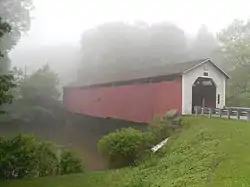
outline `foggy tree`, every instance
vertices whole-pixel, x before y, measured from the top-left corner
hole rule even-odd
[[[213,56],[214,56],[215,51],[218,49],[218,45],[216,39],[213,35],[214,34],[210,33],[205,25],[202,25],[198,32],[196,37],[192,46],[192,51],[194,58],[210,58]]]
[[[180,61],[185,59],[187,48],[186,39],[184,31],[179,28],[173,24],[171,24],[167,22],[163,22],[163,23],[154,24],[150,27],[149,44],[149,55],[155,57],[155,58],[159,58],[164,62],[169,62],[171,63]]]
[[[230,72],[231,79],[228,81],[227,96],[227,104],[230,106],[239,106],[250,107],[250,66],[248,63],[247,65],[243,65],[239,66]]]
[[[227,66],[231,76],[231,79],[229,83],[228,96],[229,103],[232,105],[240,105],[244,104],[250,106],[250,100],[248,103],[248,99],[250,94],[250,75],[249,77],[250,68],[250,21],[245,22],[240,20],[234,20],[231,25],[230,25],[219,33],[218,37],[221,47],[221,53],[227,63]]]
[[[13,78],[13,75],[11,74],[0,74],[0,106],[6,103],[10,103],[12,101],[13,97],[10,93],[9,90],[15,86],[12,82]],[[2,37],[7,33],[11,31],[11,29],[10,25],[2,20],[0,16],[0,44],[2,41]],[[1,49],[0,52],[0,59],[3,58],[3,54]],[[1,113],[2,111],[2,110],[0,111]]]
[[[135,25],[129,24],[122,22],[116,22],[112,23],[107,23],[100,26],[94,29],[89,30],[83,33],[81,42],[82,50],[83,63],[98,65],[104,64],[117,63],[123,58],[129,57],[130,59],[137,58],[141,55],[140,53],[141,47],[145,47],[146,31],[143,27],[138,27]],[[124,56],[129,54],[129,56]]]
[[[25,76],[22,72],[23,77],[21,79],[18,86],[19,86],[20,93],[19,93],[21,98],[29,102],[35,103],[39,103],[43,101],[58,100],[58,99],[60,95],[57,87],[58,85],[58,77],[56,73],[55,73],[51,70],[49,65],[47,64],[40,68],[32,74],[28,76],[27,75]]]
[[[11,120],[15,119],[24,120],[31,120],[37,117],[42,117],[48,115],[53,117],[53,111],[55,106],[60,108],[60,104],[58,100],[60,95],[58,88],[58,79],[57,74],[52,71],[48,65],[44,65],[44,66],[40,68],[36,71],[30,75],[26,75],[21,69],[14,68],[16,88],[12,90],[12,94],[16,97],[11,105],[7,105],[4,109],[8,112],[8,116],[3,120]]]
[[[8,52],[16,45],[20,38],[22,33],[28,31],[30,27],[30,11],[33,7],[32,0],[1,0],[0,3],[0,17],[11,26],[11,32],[10,32],[3,37],[2,40],[0,44],[0,48],[5,57],[0,60],[0,69],[2,72],[7,70],[10,66],[10,61],[8,57]]]
[[[233,65],[233,67],[248,64],[250,64],[250,44],[249,46],[250,38],[250,21],[246,22],[245,22],[241,20],[234,20],[231,25],[230,25],[225,29],[221,31],[218,35],[219,42],[221,43],[221,51],[228,62],[230,62],[230,65]]]
[[[85,77],[99,70],[103,72],[118,72],[122,69],[136,69],[142,66],[150,66],[157,62],[167,63],[179,61],[185,59],[186,47],[186,40],[184,32],[173,24],[165,23],[161,23],[150,26],[148,24],[141,21],[137,21],[132,24],[121,22],[106,23],[94,29],[89,30],[83,33],[81,41],[82,53],[82,61],[80,65],[80,75]]]

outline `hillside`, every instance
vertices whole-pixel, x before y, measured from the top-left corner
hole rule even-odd
[[[173,136],[165,149],[161,158],[155,157],[135,168],[128,168],[115,171],[92,173],[59,177],[55,178],[46,178],[22,181],[15,181],[4,183],[0,183],[0,186],[9,187],[60,187],[81,187],[85,186],[92,187],[147,187],[151,186],[158,187],[182,187],[186,186],[191,187],[198,187],[211,186],[216,187],[231,186],[235,187],[250,186],[250,172],[248,164],[250,163],[250,144],[249,140],[250,134],[250,125],[249,123],[230,120],[202,118],[187,117],[183,119],[184,126],[182,132]]]

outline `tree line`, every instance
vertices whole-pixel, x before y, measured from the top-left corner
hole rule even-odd
[[[119,22],[108,23],[86,31],[82,34],[81,43],[81,50],[82,58],[79,65],[78,80],[83,81],[100,73],[106,74],[128,70],[139,69],[143,67],[150,67],[156,64],[173,63],[203,58],[210,58],[227,72],[231,77],[228,83],[227,94],[227,104],[230,106],[250,106],[249,94],[250,70],[250,21],[234,20],[230,25],[222,30],[215,36],[209,32],[205,25],[202,25],[195,37],[188,37],[183,30],[171,23],[165,22],[150,25],[141,21],[137,21],[133,23]]]
[[[22,34],[29,30],[31,17],[30,16],[30,12],[33,7],[32,0],[2,0],[0,3],[0,112],[6,114],[0,117],[1,122],[14,119],[31,120],[36,114],[53,116],[51,111],[54,106],[59,106],[60,104],[58,100],[60,93],[58,89],[58,75],[52,71],[48,64],[43,66],[30,75],[26,75],[20,68],[11,68],[8,58],[8,52],[16,46]]]
[[[138,21],[133,23],[119,22],[107,23],[86,31],[82,34],[81,43],[81,49],[82,59],[79,68],[79,79],[83,80],[100,69],[104,72],[118,72],[125,69],[136,69],[147,66],[153,66],[157,63],[171,63],[190,60],[200,58],[215,56],[214,52],[218,47],[216,40],[212,33],[209,32],[205,25],[200,28],[196,37],[195,38],[187,37],[184,31],[172,23],[164,22],[150,25],[142,21]]]
[[[77,68],[78,70],[78,80],[81,81],[99,73],[100,69],[103,73],[118,72],[124,70],[136,69],[153,66],[156,63],[172,63],[200,58],[210,58],[220,65],[228,72],[231,77],[228,83],[227,98],[227,104],[237,106],[250,106],[250,102],[248,98],[249,92],[250,50],[249,42],[250,38],[250,21],[234,20],[230,25],[221,31],[215,36],[203,24],[194,38],[189,36],[181,29],[172,23],[167,22],[148,24],[142,21],[136,21],[132,23],[122,22],[113,22],[100,25],[95,28],[84,31],[81,38],[81,58]],[[45,98],[58,101],[59,96],[58,85],[59,81],[58,76],[48,65],[40,68],[32,74],[27,76],[18,68],[10,68],[10,62],[8,59],[8,53],[18,42],[22,34],[29,30],[31,17],[30,12],[33,7],[32,0],[2,0],[0,3],[0,69],[1,75],[0,90],[0,105],[10,102],[15,97],[13,104],[20,102],[33,103],[37,104],[36,99],[41,100]],[[13,107],[16,111],[18,107]]]

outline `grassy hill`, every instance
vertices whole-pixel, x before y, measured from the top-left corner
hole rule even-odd
[[[145,187],[153,186],[156,187],[201,187],[208,186],[219,187],[228,186],[237,187],[250,186],[250,171],[249,167],[250,161],[250,123],[230,120],[187,117],[183,119],[184,127],[180,133],[173,136],[166,147],[161,156],[153,157],[146,162],[137,167],[121,169],[121,170],[73,175],[58,177],[45,178],[30,180],[4,182],[0,182],[0,186],[7,187],[72,187]]]

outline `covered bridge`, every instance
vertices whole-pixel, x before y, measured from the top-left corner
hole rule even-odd
[[[104,76],[101,74],[92,79],[64,87],[63,100],[65,107],[70,111],[77,113],[106,118],[107,117],[137,122],[149,122],[155,116],[160,116],[165,114],[169,109],[177,109],[180,114],[191,114],[194,106],[201,106],[221,108],[225,106],[226,80],[230,77],[209,59],[202,59],[193,61],[163,65],[154,66],[149,68],[142,68],[136,71],[123,72],[106,75]]]

